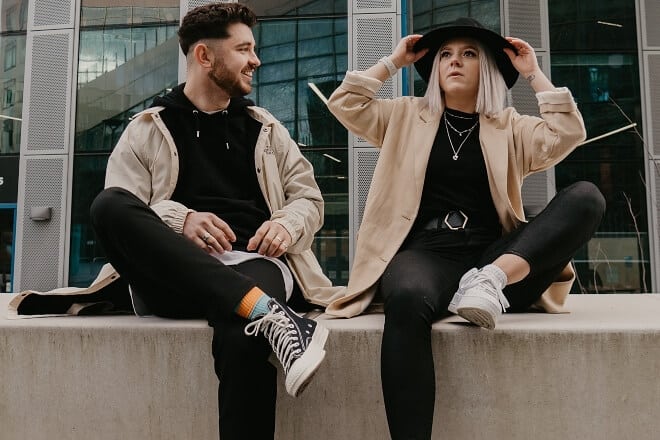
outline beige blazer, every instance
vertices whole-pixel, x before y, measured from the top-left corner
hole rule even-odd
[[[375,94],[383,83],[358,72],[348,72],[343,82],[329,99],[329,109],[348,130],[381,148],[357,239],[353,264],[348,286],[327,305],[326,313],[347,318],[362,313],[374,298],[377,283],[389,262],[397,252],[410,230],[419,210],[427,163],[442,114],[430,112],[423,98],[405,97],[394,99],[376,99]],[[563,88],[555,91],[539,93],[537,97],[542,118],[520,115],[512,108],[507,108],[495,117],[480,116],[480,141],[486,165],[492,198],[504,231],[508,232],[525,220],[521,192],[522,180],[529,174],[550,168],[566,157],[586,136],[583,120],[569,90]],[[543,294],[537,306],[548,312],[564,312],[564,301],[576,276],[569,265],[557,281]]]

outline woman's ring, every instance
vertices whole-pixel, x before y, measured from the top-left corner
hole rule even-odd
[[[208,244],[208,239],[211,238],[211,234],[210,234],[207,232],[206,231],[202,237],[201,236],[202,242],[203,240],[205,244]]]
[[[281,243],[283,241],[281,237],[277,236],[273,239],[276,240],[277,240]]]

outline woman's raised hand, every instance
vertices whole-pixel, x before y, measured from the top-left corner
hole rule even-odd
[[[539,68],[537,58],[534,50],[530,44],[525,41],[518,38],[510,37],[505,37],[507,41],[513,45],[519,54],[515,54],[513,50],[506,48],[504,50],[509,57],[513,65],[516,69],[523,77],[527,78],[537,72]]]
[[[413,48],[415,44],[423,35],[413,34],[402,38],[399,42],[390,56],[391,61],[399,68],[405,67],[417,61],[427,53],[428,49],[424,49],[418,52],[414,52]]]

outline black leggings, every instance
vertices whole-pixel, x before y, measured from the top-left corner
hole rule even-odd
[[[284,302],[286,294],[281,271],[274,263],[263,259],[252,260],[235,266],[226,266],[165,224],[149,207],[128,191],[118,188],[109,188],[99,194],[92,205],[91,214],[94,228],[110,262],[156,316],[171,318],[206,318],[213,329],[212,351],[219,383],[218,396],[220,437],[224,440],[251,438],[258,440],[273,439],[275,426],[276,370],[268,360],[272,350],[265,339],[244,335],[243,330],[248,321],[233,312],[244,295],[254,286],[258,286],[269,295]],[[300,292],[296,285],[294,295]]]
[[[387,268],[381,279],[380,289],[385,305],[385,320],[381,356],[381,370],[383,393],[390,432],[393,440],[425,440],[431,438],[435,397],[435,375],[431,344],[431,326],[433,322],[448,315],[447,307],[456,290],[461,276],[472,267],[482,267],[504,254],[515,254],[525,259],[530,265],[530,272],[524,280],[506,287],[504,292],[511,305],[509,311],[523,312],[535,303],[571,260],[576,251],[590,239],[599,224],[605,209],[605,199],[592,183],[578,182],[560,191],[537,217],[503,237],[497,237],[497,233],[479,230],[454,231],[441,229],[436,231],[421,230],[411,233]]]

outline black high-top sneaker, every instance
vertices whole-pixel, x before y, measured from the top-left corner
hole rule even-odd
[[[245,335],[254,335],[263,334],[270,344],[284,370],[286,391],[294,397],[301,393],[311,380],[325,356],[324,346],[328,335],[328,330],[313,320],[299,316],[287,306],[272,298],[268,301],[269,312],[249,323],[245,328]]]

